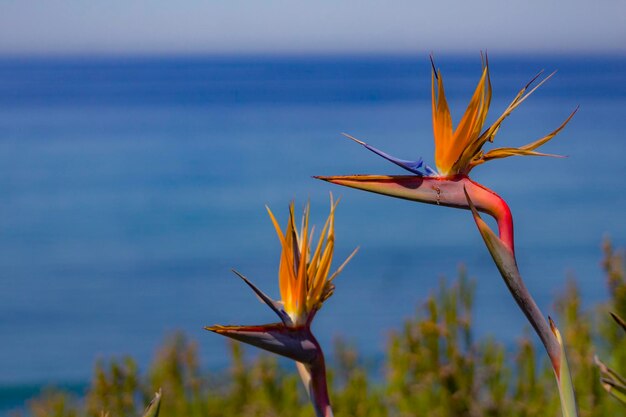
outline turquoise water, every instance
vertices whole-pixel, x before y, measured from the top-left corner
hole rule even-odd
[[[313,327],[324,347],[339,335],[356,344],[367,357],[381,357],[388,332],[400,324],[438,284],[439,276],[454,277],[461,263],[478,279],[476,321],[480,334],[491,333],[510,344],[526,325],[490,260],[468,212],[415,204],[333,186],[310,178],[314,175],[365,173],[400,174],[399,169],[340,136],[345,131],[399,157],[433,159],[430,105],[430,64],[427,57],[132,58],[0,59],[0,370],[0,407],[10,408],[44,384],[83,384],[89,377],[95,359],[130,353],[145,367],[164,335],[180,328],[200,342],[203,365],[216,370],[227,365],[226,341],[201,329],[213,323],[257,323],[275,319],[229,271],[234,266],[269,293],[278,296],[276,273],[279,247],[264,207],[267,203],[284,222],[288,201],[312,201],[314,221],[319,224],[327,213],[329,191],[342,198],[337,215],[337,257],[345,257],[357,245],[361,251],[337,281],[337,291],[317,317]],[[626,58],[490,56],[494,96],[488,122],[495,119],[520,88],[540,69],[560,71],[506,121],[496,140],[500,146],[524,145],[558,126],[578,104],[581,109],[563,133],[544,148],[548,152],[568,155],[567,159],[519,158],[495,161],[476,168],[472,177],[506,197],[515,215],[518,260],[525,279],[543,311],[552,312],[552,299],[564,287],[566,275],[574,273],[589,305],[606,297],[600,265],[602,237],[611,236],[617,245],[626,245],[626,138],[622,125],[626,117]],[[446,80],[446,92],[456,121],[462,112],[481,72],[479,55],[470,57],[446,56],[437,60]]]

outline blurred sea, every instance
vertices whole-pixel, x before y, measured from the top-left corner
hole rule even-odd
[[[218,57],[0,58],[0,409],[17,405],[44,384],[85,384],[96,359],[131,353],[144,369],[166,334],[180,328],[200,343],[203,365],[213,370],[227,367],[227,341],[202,329],[205,324],[269,322],[275,318],[230,271],[235,267],[276,298],[279,245],[263,205],[268,204],[284,223],[289,200],[301,205],[310,198],[314,223],[320,224],[327,214],[329,191],[342,198],[337,214],[337,262],[360,244],[361,250],[337,281],[337,290],[317,317],[313,328],[328,351],[337,335],[355,344],[366,358],[381,358],[389,331],[400,327],[444,276],[453,279],[462,263],[477,280],[476,326],[479,334],[491,334],[511,346],[526,324],[495,269],[468,212],[423,205],[342,188],[311,179],[313,175],[404,172],[339,135],[345,131],[396,156],[409,159],[421,156],[431,165],[433,152],[430,101],[430,63],[427,56],[253,57]],[[602,238],[610,236],[618,247],[626,244],[626,58],[573,56],[489,56],[494,94],[488,123],[494,120],[523,85],[540,69],[559,72],[508,118],[495,141],[499,147],[525,144],[555,129],[578,104],[581,108],[567,128],[543,149],[569,158],[512,158],[476,167],[472,176],[507,199],[515,216],[518,262],[529,287],[544,312],[553,313],[552,303],[570,275],[576,277],[588,306],[605,299],[606,291],[600,266]],[[459,119],[480,76],[480,56],[438,56],[454,121]]]

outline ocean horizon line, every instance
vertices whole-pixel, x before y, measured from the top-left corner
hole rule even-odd
[[[474,51],[462,50],[433,50],[381,51],[361,51],[357,50],[333,51],[236,51],[229,52],[219,51],[44,51],[34,51],[14,52],[0,51],[0,61],[11,60],[91,60],[137,59],[142,60],[177,60],[181,59],[202,60],[274,59],[278,60],[323,59],[337,60],[348,59],[393,59],[428,60],[430,56],[434,56],[436,60],[454,58],[466,60],[480,59],[481,54],[507,60],[512,59],[534,60],[539,59],[579,59],[584,58],[610,60],[626,60],[626,50],[620,51],[599,50],[595,51],[582,50],[578,51],[560,50],[550,51],[544,50],[528,51],[524,50],[520,51],[484,49],[478,49]]]

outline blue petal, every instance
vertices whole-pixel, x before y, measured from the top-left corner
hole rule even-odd
[[[437,171],[433,169],[429,166],[428,165],[424,165],[424,169],[425,169],[427,175],[430,176],[435,176],[437,175]]]
[[[354,141],[360,144],[372,152],[380,156],[397,165],[410,172],[419,176],[424,176],[424,173],[419,170],[423,165],[423,161],[421,157],[416,161],[405,160],[394,157],[369,145],[368,144],[353,137],[344,133],[344,137],[345,136]],[[426,166],[427,170],[433,170]]]

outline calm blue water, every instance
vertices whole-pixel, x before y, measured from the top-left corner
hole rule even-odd
[[[161,58],[0,59],[0,371],[0,402],[7,404],[41,384],[86,382],[96,359],[129,353],[145,367],[165,335],[180,328],[200,342],[203,364],[210,369],[226,366],[226,341],[201,329],[213,323],[257,323],[275,319],[229,271],[234,266],[276,297],[279,246],[263,205],[268,204],[284,221],[289,200],[311,201],[316,224],[326,216],[329,190],[343,198],[337,213],[337,256],[344,257],[358,244],[362,249],[337,282],[337,291],[317,317],[314,330],[325,347],[338,335],[354,342],[367,357],[379,357],[384,350],[388,333],[410,315],[444,275],[452,279],[461,263],[478,279],[476,317],[479,332],[493,334],[510,344],[526,325],[489,258],[468,212],[427,206],[332,186],[312,179],[312,175],[401,172],[391,165],[340,136],[345,131],[402,158],[422,156],[431,163],[433,154],[430,106],[430,62],[423,57]],[[626,245],[626,134],[626,58],[490,56],[494,94],[489,122],[495,119],[521,86],[540,69],[560,71],[506,121],[496,141],[502,146],[524,145],[558,126],[578,104],[581,109],[563,133],[543,149],[570,156],[566,159],[514,158],[479,166],[472,176],[506,197],[515,215],[518,258],[521,270],[540,306],[548,313],[568,274],[575,274],[589,305],[606,297],[600,265],[602,237],[611,236],[617,245]],[[479,55],[469,57],[442,57],[437,61],[444,74],[449,102],[457,121],[481,73]]]

